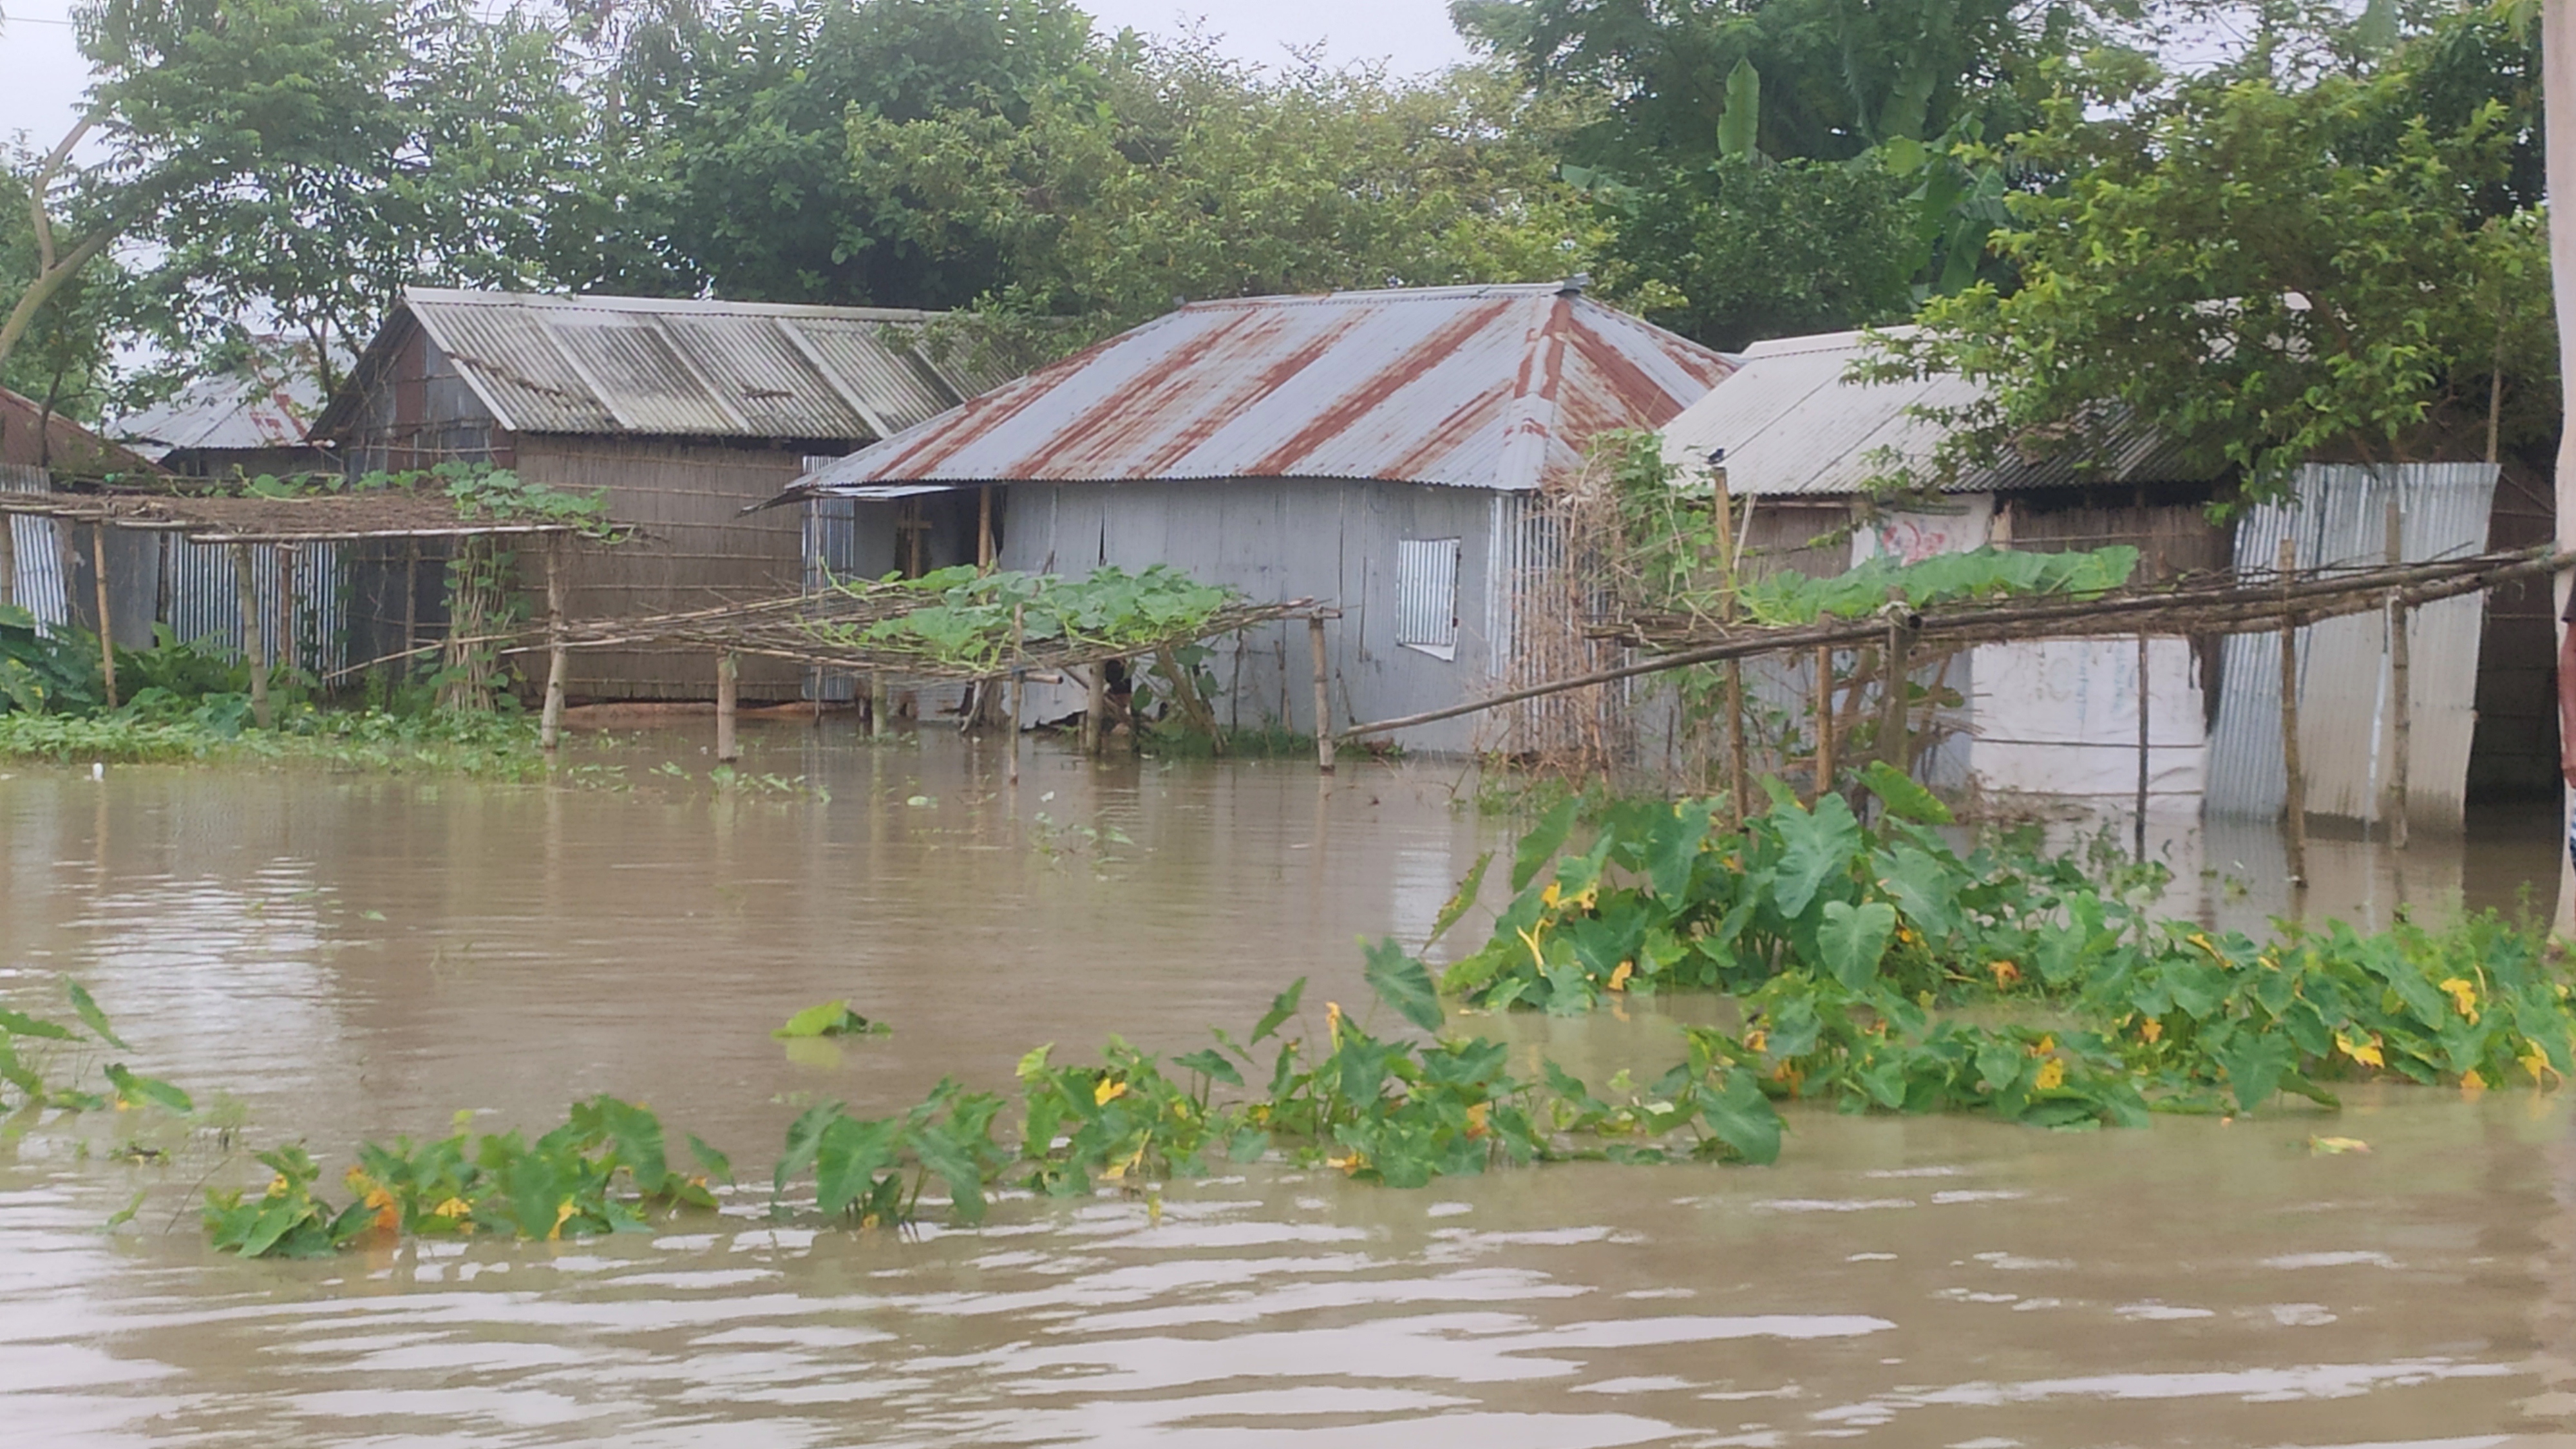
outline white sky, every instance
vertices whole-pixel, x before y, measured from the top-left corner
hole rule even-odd
[[[1249,62],[1267,64],[1284,60],[1287,46],[1325,42],[1328,55],[1337,61],[1384,60],[1402,75],[1430,71],[1468,58],[1466,49],[1449,24],[1446,0],[1215,0],[1090,0],[1086,5],[1103,33],[1129,27],[1171,34],[1202,18],[1229,53]],[[38,150],[49,149],[71,125],[87,75],[67,21],[71,0],[0,0],[0,139],[0,145],[23,138]]]

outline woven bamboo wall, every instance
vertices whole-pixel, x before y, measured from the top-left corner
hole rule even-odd
[[[802,517],[793,506],[743,515],[741,509],[774,496],[802,471],[802,451],[729,447],[668,441],[522,436],[517,439],[517,469],[523,478],[579,493],[607,489],[611,517],[638,530],[637,538],[616,546],[575,544],[569,571],[568,615],[587,620],[670,612],[796,593],[802,586]],[[645,651],[575,650],[567,693],[578,699],[703,700],[713,696],[714,664],[710,655]],[[744,659],[741,690],[746,700],[793,700],[804,691],[804,670],[782,661]],[[523,555],[522,571],[538,597],[543,597],[540,560]]]

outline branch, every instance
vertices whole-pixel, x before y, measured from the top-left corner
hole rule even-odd
[[[95,112],[84,114],[72,129],[42,161],[29,178],[29,207],[38,249],[38,274],[40,278],[54,269],[56,262],[53,237],[44,199],[54,177],[67,163],[72,150],[94,125]]]

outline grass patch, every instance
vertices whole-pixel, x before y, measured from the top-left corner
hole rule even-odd
[[[400,715],[376,709],[335,710],[307,707],[285,710],[275,730],[244,729],[230,719],[198,713],[164,717],[132,712],[90,716],[18,713],[0,715],[0,761],[59,763],[304,763],[356,771],[445,773],[508,780],[544,778],[549,765],[537,742],[537,721],[523,715],[443,713]]]

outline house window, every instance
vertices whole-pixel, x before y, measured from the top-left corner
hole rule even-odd
[[[1461,540],[1449,539],[1397,541],[1395,642],[1445,660],[1455,659],[1457,631],[1457,579]]]

